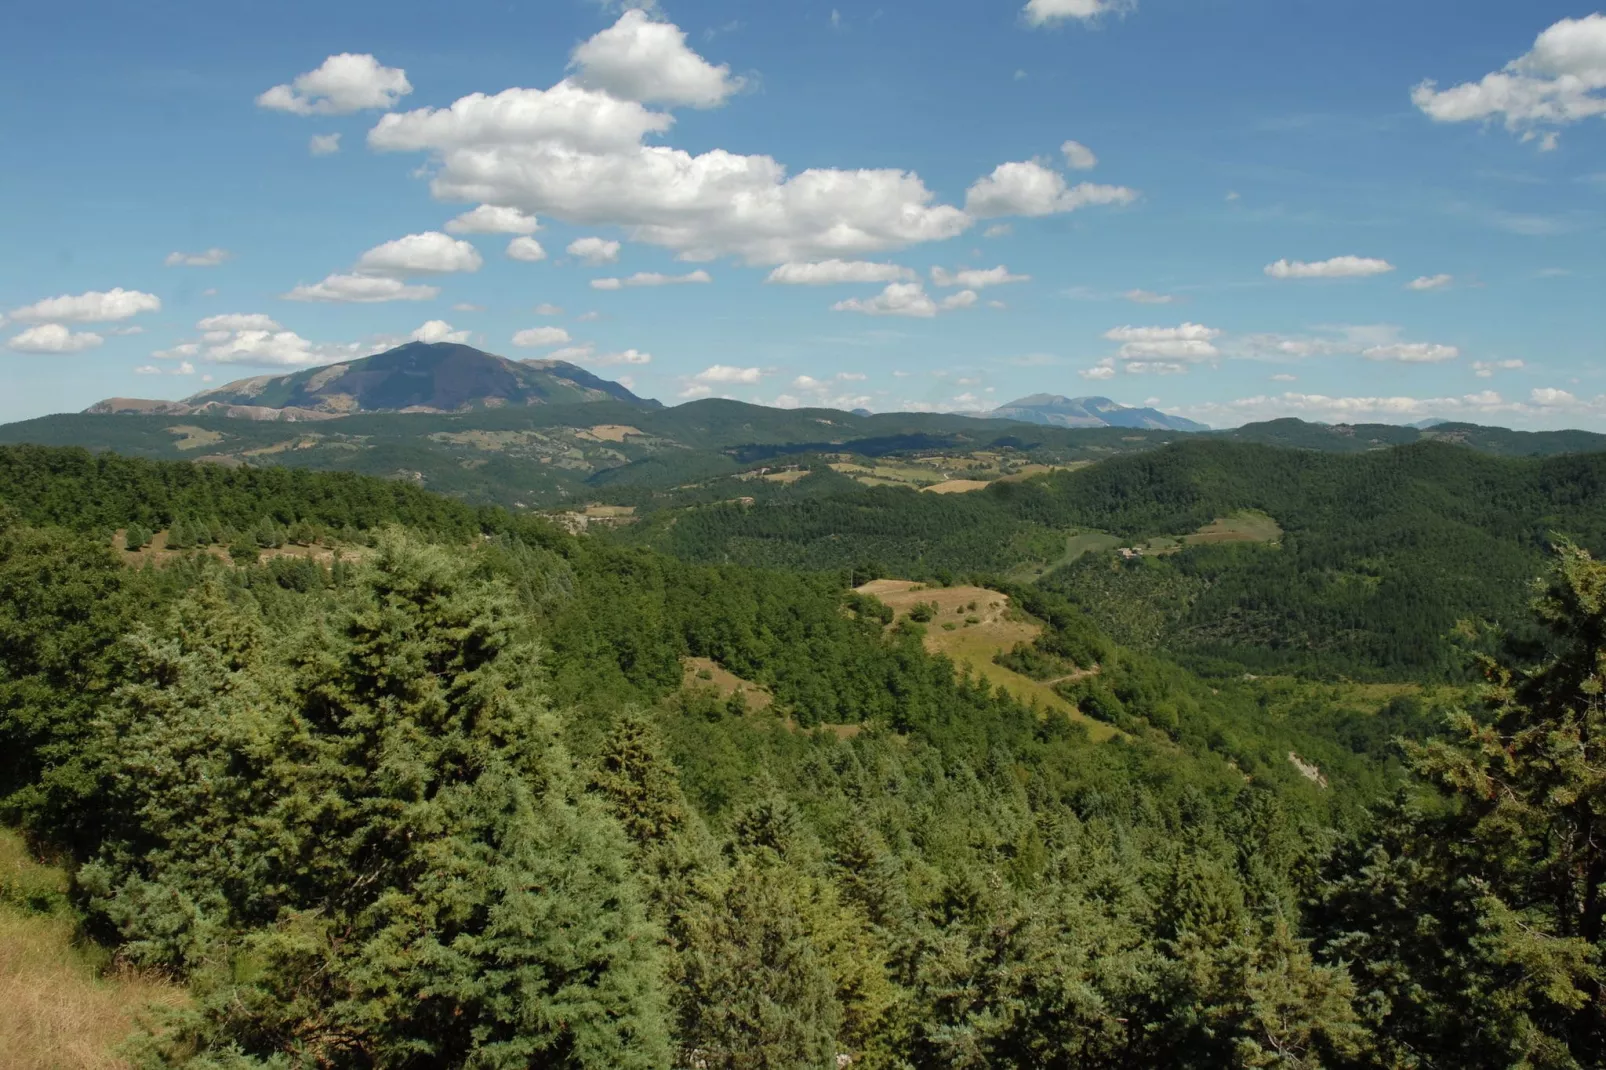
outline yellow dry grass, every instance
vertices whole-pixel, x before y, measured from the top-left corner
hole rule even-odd
[[[806,469],[794,469],[789,470],[763,473],[761,478],[767,481],[782,484],[788,484],[796,482],[806,477],[810,472]]]
[[[582,513],[587,517],[593,519],[614,519],[635,516],[636,506],[621,506],[598,504],[593,503],[587,506]]]
[[[975,480],[955,479],[922,488],[922,492],[938,494],[949,494],[968,493],[985,489],[991,484],[987,481]]]
[[[1034,680],[996,663],[993,657],[1038,638],[1043,628],[1035,622],[1009,619],[1009,597],[998,592],[978,587],[927,588],[910,581],[884,579],[872,581],[856,589],[863,594],[873,595],[892,608],[899,618],[905,618],[917,603],[931,603],[938,608],[933,620],[927,624],[924,644],[928,652],[942,654],[995,687],[1002,687],[1019,701],[1046,711],[1056,711],[1086,727],[1091,739],[1102,742],[1118,734],[1111,726],[1087,717],[1079,709],[1059,696],[1049,684]]]
[[[178,425],[165,428],[169,433],[179,436],[178,440],[173,444],[176,449],[183,451],[214,445],[223,441],[224,437],[221,433],[190,425]]]
[[[31,861],[15,833],[0,832],[0,979],[0,1064],[8,1070],[127,1070],[129,1065],[118,1053],[154,1008],[180,1006],[187,997],[177,986],[127,972],[104,975],[95,967],[93,956],[76,944],[73,922],[65,916],[30,913],[6,903],[20,883],[33,887],[65,882],[65,874]]]
[[[646,437],[645,433],[636,428],[626,425],[596,425],[585,431],[578,432],[576,437],[597,441],[622,443],[630,436]]]
[[[1219,518],[1190,535],[1184,537],[1184,541],[1190,544],[1204,544],[1234,542],[1278,542],[1284,534],[1278,523],[1267,515],[1259,512],[1245,511],[1223,518]]]
[[[727,699],[735,693],[742,692],[749,711],[767,710],[774,702],[773,696],[763,687],[733,674],[711,659],[683,657],[683,686],[688,689],[699,689],[712,690],[722,699]]]

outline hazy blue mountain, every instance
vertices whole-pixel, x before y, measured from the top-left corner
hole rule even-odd
[[[1211,430],[1207,425],[1149,408],[1126,407],[1104,397],[1071,398],[1059,395],[1035,394],[1012,401],[991,412],[978,414],[984,418],[1005,419],[1054,426],[1077,428],[1090,427],[1117,427],[1195,432]]]
[[[262,419],[323,419],[357,413],[394,412],[445,413],[537,405],[565,405],[601,401],[617,401],[651,410],[662,407],[658,402],[639,398],[626,388],[561,360],[514,361],[461,344],[414,342],[370,357],[288,374],[266,375],[244,379],[202,392],[180,402],[160,402],[137,399],[108,399],[87,410],[92,413],[151,413],[167,415],[214,413]]]

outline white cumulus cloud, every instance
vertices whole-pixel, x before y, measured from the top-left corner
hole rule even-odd
[[[92,291],[76,295],[67,295],[50,298],[11,311],[8,316],[14,320],[29,322],[70,322],[85,323],[112,322],[128,319],[141,313],[160,311],[162,306],[160,299],[153,294],[117,288],[107,291]]]
[[[617,352],[601,354],[590,359],[590,363],[597,366],[617,366],[621,365],[638,366],[649,364],[653,359],[650,353],[643,352],[632,348]]]
[[[1177,299],[1173,296],[1140,289],[1134,289],[1125,292],[1120,296],[1125,300],[1136,304],[1159,305],[1171,304]]]
[[[204,318],[196,324],[196,329],[206,332],[253,330],[271,331],[280,329],[280,324],[266,314],[246,314],[232,313],[216,315]]]
[[[939,308],[918,282],[889,284],[881,293],[872,298],[864,299],[855,298],[840,301],[832,306],[833,310],[880,316],[898,316],[918,318],[930,318],[936,316]]]
[[[759,383],[763,374],[761,369],[715,364],[692,376],[690,381],[696,384],[707,386],[722,385],[749,385]]]
[[[603,91],[621,100],[710,108],[718,106],[743,87],[743,79],[731,75],[729,67],[712,65],[686,45],[686,34],[671,23],[653,20],[644,10],[626,11],[614,26],[595,35],[575,49],[571,65],[578,71],[575,81],[585,88]]]
[[[1171,366],[1181,362],[1200,362],[1220,357],[1220,351],[1213,342],[1223,333],[1218,329],[1194,323],[1184,323],[1175,327],[1144,327],[1126,326],[1114,328],[1104,334],[1105,339],[1122,343],[1118,355],[1123,361],[1140,363],[1156,361],[1167,362],[1165,370],[1158,367],[1127,367],[1128,371],[1182,370]]]
[[[544,326],[519,331],[512,338],[513,344],[522,348],[548,347],[568,344],[571,340],[568,331],[560,327]]]
[[[308,341],[292,331],[252,329],[237,331],[215,339],[209,338],[208,343],[198,354],[172,352],[152,354],[156,356],[198,355],[209,363],[250,365],[268,367],[309,367],[360,357],[372,352],[372,348],[354,344],[319,344]],[[188,350],[190,346],[180,346],[177,350]]]
[[[511,259],[526,262],[539,262],[547,259],[547,253],[538,241],[532,237],[526,236],[521,236],[512,239],[506,249],[506,255]]]
[[[1606,14],[1596,13],[1580,18],[1564,18],[1542,32],[1529,52],[1479,80],[1440,90],[1432,79],[1421,83],[1411,92],[1414,105],[1437,122],[1502,121],[1509,131],[1524,131],[1524,140],[1538,140],[1543,151],[1556,148],[1556,131],[1538,132],[1535,127],[1566,125],[1593,116],[1606,115],[1606,76]]]
[[[941,310],[950,311],[973,307],[978,303],[979,295],[973,290],[966,289],[945,297],[940,304]]]
[[[580,82],[601,76],[598,63],[581,63],[577,75],[546,89],[514,88],[492,95],[473,93],[446,107],[384,115],[368,136],[375,150],[429,153],[432,193],[441,200],[502,204],[583,226],[611,225],[622,228],[629,239],[670,249],[686,260],[706,260],[732,254],[757,265],[851,257],[956,236],[969,226],[972,220],[957,207],[939,204],[917,174],[891,169],[809,169],[793,175],[776,159],[715,149],[699,154],[645,141],[672,128],[673,115]],[[628,92],[657,99],[671,90],[656,82]],[[636,31],[672,27],[626,16]],[[609,77],[616,91],[628,91]]]
[[[527,235],[540,230],[541,226],[537,218],[515,208],[483,204],[461,214],[446,223],[445,230],[453,234],[504,234]]]
[[[1106,14],[1123,12],[1136,4],[1134,0],[1030,0],[1022,10],[1022,16],[1030,26],[1039,27],[1060,23],[1070,20],[1092,21]]]
[[[1137,192],[1125,187],[1087,183],[1069,187],[1063,175],[1037,160],[1000,164],[990,175],[974,183],[967,192],[966,205],[968,213],[977,218],[1008,216],[1039,217],[1068,212],[1095,205],[1129,205],[1138,198]]]
[[[169,267],[181,266],[194,267],[211,267],[220,265],[232,257],[227,250],[220,248],[211,248],[198,253],[172,252],[164,259],[164,264]]]
[[[883,283],[916,279],[916,273],[908,268],[890,263],[831,259],[817,262],[790,262],[776,267],[767,278],[767,283],[789,285],[817,285]]]
[[[423,285],[409,285],[398,279],[373,275],[333,274],[314,284],[300,284],[281,296],[285,299],[296,301],[338,303],[376,303],[405,300],[409,301],[430,300],[439,295],[439,287]]]
[[[76,353],[102,345],[105,339],[99,334],[92,332],[74,332],[64,325],[55,323],[45,323],[28,328],[8,340],[7,345],[13,351],[36,354],[65,354]]]
[[[1395,271],[1394,265],[1383,259],[1357,257],[1350,255],[1314,262],[1293,261],[1282,259],[1266,266],[1263,272],[1269,277],[1281,279],[1323,279],[1368,277]]]
[[[1414,291],[1431,291],[1449,288],[1454,282],[1454,276],[1447,274],[1440,274],[1436,275],[1419,277],[1407,284],[1407,288]]]
[[[592,236],[578,239],[569,244],[566,251],[569,255],[574,256],[593,266],[615,263],[620,259],[621,243],[613,240],[606,240],[599,237]]]
[[[592,280],[590,284],[592,288],[600,290],[616,290],[624,288],[657,287],[676,285],[707,284],[712,282],[712,277],[705,270],[698,270],[682,275],[669,275],[653,272],[639,272],[627,278],[601,278]]]
[[[1088,147],[1074,140],[1067,140],[1061,147],[1061,152],[1065,158],[1067,167],[1073,170],[1093,170],[1098,164],[1097,156]]]
[[[316,157],[337,154],[340,149],[342,136],[339,132],[322,135],[314,135],[309,139],[308,146],[309,154]]]
[[[969,289],[982,289],[990,286],[1028,282],[1032,278],[1028,275],[1011,274],[1006,266],[1001,265],[991,269],[962,269],[956,272],[950,272],[940,267],[935,267],[930,271],[933,284],[941,288],[962,287]]]
[[[483,258],[471,243],[436,231],[408,235],[382,244],[363,253],[357,264],[358,273],[402,278],[424,274],[439,274],[477,271],[483,264]]]
[[[368,109],[389,109],[413,90],[402,69],[384,67],[372,55],[343,53],[328,57],[318,69],[298,75],[291,83],[271,87],[256,99],[257,106],[298,115],[341,115]]]
[[[470,340],[471,332],[467,330],[455,330],[448,322],[440,320],[429,320],[410,334],[410,341],[429,343],[450,343],[465,344]]]
[[[1471,366],[1476,376],[1480,378],[1490,378],[1498,371],[1520,370],[1526,367],[1525,362],[1520,359],[1508,359],[1506,360],[1474,362]]]
[[[1430,343],[1394,343],[1366,348],[1361,355],[1370,360],[1385,362],[1414,363],[1440,363],[1456,359],[1461,355],[1459,349],[1454,346]]]

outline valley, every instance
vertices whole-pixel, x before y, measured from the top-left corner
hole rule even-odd
[[[1591,438],[1474,428],[1338,428],[1282,421],[1224,432],[770,408],[712,399],[665,409],[638,399],[467,404],[448,411],[366,411],[390,387],[347,369],[250,385],[279,417],[229,415],[245,394],[175,410],[78,414],[0,428],[0,813],[0,942],[0,983],[20,990],[29,1028],[3,1038],[38,1064],[116,1068],[131,1036],[162,1066],[202,1070],[239,1045],[263,1068],[341,1017],[383,1066],[460,1015],[500,1023],[507,985],[582,1024],[624,1066],[693,1065],[717,1045],[750,1045],[754,1026],[711,1023],[708,1008],[782,1006],[856,1066],[955,1065],[950,1036],[974,1036],[992,1065],[1118,1065],[1259,1066],[1290,1045],[1326,1045],[1323,1066],[1362,1070],[1402,1047],[1464,1054],[1458,1035],[1374,1009],[1355,985],[1383,986],[1395,1006],[1456,1022],[1467,981],[1509,993],[1509,944],[1458,943],[1453,980],[1425,968],[1444,947],[1419,922],[1497,932],[1500,911],[1451,891],[1527,841],[1435,762],[1484,762],[1487,725],[1516,741],[1539,719],[1552,740],[1575,730],[1564,684],[1519,685],[1488,706],[1479,665],[1532,678],[1592,672],[1606,526],[1606,455]],[[1511,745],[1537,845],[1569,821],[1523,742]],[[506,1027],[508,1036],[569,1044],[568,1019]],[[445,384],[410,381],[404,400],[452,400]],[[1211,1014],[1222,1041],[1175,1023]],[[1240,1010],[1274,991],[1276,1021]],[[1533,901],[1533,881],[1518,875],[1502,893]],[[1101,1007],[1088,1025],[1066,983]],[[750,949],[783,946],[790,957],[755,962]],[[955,986],[1006,1009],[954,1001]]]

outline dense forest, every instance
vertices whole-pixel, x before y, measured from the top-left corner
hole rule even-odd
[[[1400,674],[1454,679],[1467,663],[1454,631],[1462,620],[1516,622],[1552,539],[1563,535],[1594,551],[1606,550],[1606,516],[1599,504],[1606,487],[1606,453],[1535,459],[1500,458],[1436,442],[1362,454],[1338,454],[1194,439],[1164,448],[1021,482],[1000,482],[979,493],[942,496],[885,487],[821,495],[804,478],[785,496],[678,511],[631,529],[626,537],[686,559],[809,569],[853,567],[920,578],[1011,573],[1034,561],[1056,562],[1064,553],[1067,532],[1108,531],[1131,545],[1196,531],[1216,519],[1251,510],[1274,519],[1283,532],[1275,544],[1193,545],[1131,561],[1096,552],[1059,564],[1040,582],[1080,602],[1106,630],[1130,646],[1166,649],[1196,666],[1227,664],[1248,671],[1382,678]]]
[[[686,510],[660,549],[562,533],[544,521],[355,475],[180,464],[42,448],[0,448],[0,819],[72,875],[63,901],[0,907],[60,911],[121,964],[181,981],[190,997],[149,1022],[126,1056],[142,1066],[221,1070],[398,1067],[1600,1067],[1606,1057],[1603,652],[1606,647],[1606,569],[1585,551],[1602,535],[1596,458],[1504,462],[1438,446],[1343,458],[1219,444],[1147,455],[954,499],[867,490],[847,499]],[[1180,663],[1064,569],[1040,585],[1007,578],[990,548],[1008,531],[1094,526],[1132,538],[1185,531],[1236,509],[1263,509],[1285,529],[1280,546],[1197,547],[1132,566],[1178,574],[1130,581],[1199,587],[1194,603],[1277,593],[1324,544],[1342,569],[1376,568],[1374,590],[1419,585],[1351,607],[1300,595],[1312,632],[1346,608],[1357,633],[1341,656],[1394,670],[1395,686],[1368,691],[1292,676],[1261,680]],[[899,566],[964,574],[1006,595],[1042,632],[1002,658],[1117,731],[1103,743],[1066,717],[1028,706],[926,651],[922,625],[852,586]],[[1443,652],[1380,657],[1414,632],[1389,630],[1450,597],[1449,608],[1491,621],[1474,643],[1481,688],[1424,690],[1416,684],[1451,673]],[[763,710],[698,686],[684,659],[707,659],[774,696]],[[798,547],[796,560],[752,560],[726,532],[740,527],[757,545]],[[926,522],[947,557],[894,555]],[[1220,637],[1188,647],[1216,659],[1252,656]],[[1258,572],[1275,585],[1236,593],[1225,578]]]

